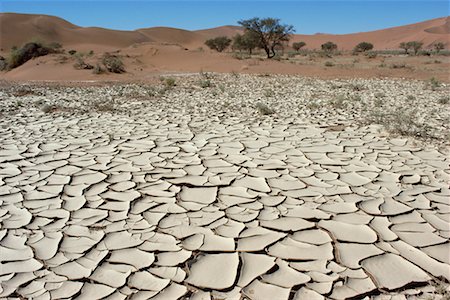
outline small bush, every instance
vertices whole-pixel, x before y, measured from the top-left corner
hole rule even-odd
[[[77,51],[72,49],[73,50],[69,50],[68,53],[71,55],[73,55],[77,53]]]
[[[58,52],[54,49],[43,45],[39,43],[31,42],[26,44],[21,48],[11,51],[8,63],[8,68],[11,69],[15,68],[25,63],[29,60],[40,56],[44,56],[48,54]]]
[[[8,66],[8,64],[5,58],[1,56],[0,57],[0,71],[2,71],[7,70]]]
[[[367,58],[372,59],[373,59],[377,57],[377,53],[375,52],[369,52],[366,54]]]
[[[270,115],[274,113],[275,112],[266,105],[266,104],[259,102],[256,105],[256,107],[258,111],[261,115]]]
[[[321,45],[321,49],[326,52],[328,53],[333,52],[337,50],[337,44],[334,43],[330,41],[328,42],[327,42]]]
[[[208,88],[212,86],[212,84],[210,80],[208,79],[204,79],[206,80],[200,80],[199,82],[199,86],[202,88]]]
[[[294,50],[297,51],[298,51],[305,46],[306,46],[306,43],[304,42],[296,42],[292,44]]]
[[[366,52],[373,49],[373,44],[366,42],[362,42],[355,46],[354,51],[355,52]]]
[[[215,38],[206,40],[205,43],[209,48],[215,50],[219,52],[221,52],[224,50],[231,44],[232,40],[229,38],[225,36],[220,36]]]
[[[326,61],[324,65],[327,67],[333,67],[334,65],[334,63],[330,61]]]
[[[102,68],[100,64],[97,63],[95,67],[94,67],[92,71],[94,75],[95,74],[103,74],[105,71],[106,70]]]
[[[444,104],[442,105],[450,103],[450,96],[445,96],[440,98],[439,97],[438,102],[440,104]]]
[[[170,77],[169,78],[165,78],[164,81],[164,82],[166,86],[167,87],[171,88],[175,86],[176,86],[176,80],[174,78]]]
[[[434,77],[432,77],[427,83],[426,85],[432,90],[434,91],[438,89],[441,85],[441,82],[437,79]]]
[[[124,65],[123,62],[119,56],[113,55],[109,53],[104,53],[103,57],[102,58],[102,62],[105,67],[109,72],[116,73],[124,73],[125,71]]]
[[[74,65],[74,68],[79,70],[88,69],[92,69],[95,67],[91,65],[87,63],[86,63],[81,55],[77,55],[79,56],[76,56],[76,61]]]

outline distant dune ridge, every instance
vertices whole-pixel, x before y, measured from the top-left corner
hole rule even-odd
[[[80,27],[55,16],[8,13],[0,13],[0,46],[2,52],[7,51],[14,46],[20,46],[34,38],[39,38],[43,40],[62,43],[65,48],[74,48],[82,50],[92,49],[105,50],[129,47],[134,44],[142,43],[175,44],[191,49],[203,47],[206,39],[220,35],[233,36],[243,30],[237,26],[225,26],[209,29],[193,31],[164,27],[156,27],[127,31],[113,30],[95,27]],[[450,17],[443,17],[409,25],[396,27],[374,31],[340,35],[328,34],[319,34],[311,35],[295,34],[290,42],[305,41],[308,49],[318,49],[323,42],[332,41],[342,50],[350,50],[361,41],[366,41],[372,43],[376,49],[397,49],[400,42],[405,42],[413,40],[424,42],[424,48],[431,48],[433,43],[440,42],[445,44],[446,49],[450,49]],[[296,29],[301,33],[301,28]]]

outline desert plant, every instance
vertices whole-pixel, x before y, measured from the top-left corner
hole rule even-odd
[[[298,51],[305,46],[306,46],[306,43],[301,41],[302,42],[294,42],[292,45],[293,49],[296,51]]]
[[[445,96],[440,98],[439,97],[438,102],[440,104],[446,104],[450,103],[450,96]]]
[[[330,61],[327,61],[323,64],[327,67],[333,67],[334,65],[334,63]]]
[[[432,77],[427,83],[427,85],[430,89],[434,91],[440,87],[441,86],[441,82],[439,80],[434,77]]]
[[[293,25],[286,25],[280,24],[280,19],[270,18],[261,19],[259,18],[254,18],[246,20],[242,20],[237,23],[244,27],[245,32],[250,32],[259,38],[259,45],[265,52],[268,59],[273,58],[276,54],[276,47],[281,45],[285,42],[289,41],[291,34],[295,32]]]
[[[105,71],[101,66],[101,65],[97,63],[95,67],[94,67],[92,71],[94,75],[95,74],[101,74],[105,72]]]
[[[334,43],[330,41],[328,42],[327,42],[321,45],[321,49],[326,52],[329,53],[333,52],[333,51],[337,50],[337,45]]]
[[[354,51],[355,52],[365,52],[373,49],[373,44],[366,42],[362,42],[355,46]]]
[[[56,50],[47,46],[38,43],[32,42],[27,43],[21,48],[11,51],[8,62],[8,68],[11,69],[15,68],[36,57],[43,56],[48,54],[57,52]]]
[[[3,71],[7,69],[8,68],[8,64],[6,59],[4,57],[0,56],[0,71]]]
[[[405,54],[407,54],[410,47],[408,44],[409,43],[403,42],[402,41],[399,45],[399,48],[405,50]]]
[[[124,65],[123,62],[120,57],[111,54],[107,52],[103,54],[102,61],[102,62],[105,67],[109,72],[116,73],[124,73],[125,71]]]
[[[260,41],[258,35],[256,34],[252,31],[247,31],[243,33],[245,34],[238,34],[234,36],[232,48],[235,50],[241,50],[248,51],[249,55],[251,55],[253,50],[258,47],[260,46]]]
[[[75,56],[76,60],[75,64],[73,65],[75,69],[81,70],[84,69],[92,69],[95,67],[91,65],[87,63],[86,63],[82,55],[78,55],[78,54]]]
[[[71,55],[73,55],[77,53],[77,51],[76,50],[72,49],[67,52]]]
[[[176,86],[176,80],[174,78],[170,77],[166,78],[164,78],[164,83],[166,87],[171,88],[175,86]]]
[[[220,36],[215,38],[206,40],[205,43],[209,48],[215,50],[219,52],[221,52],[227,48],[231,43],[231,39],[225,36]]]
[[[415,41],[409,41],[411,42],[407,42],[408,49],[412,49],[414,51],[414,55],[417,55],[418,51],[422,48],[423,44],[423,42]]]
[[[433,45],[433,46],[436,52],[437,53],[438,53],[445,48],[445,47],[444,43],[440,42],[438,42]]]
[[[260,102],[259,101],[256,105],[256,108],[261,115],[270,115],[274,113],[274,111],[265,104]]]

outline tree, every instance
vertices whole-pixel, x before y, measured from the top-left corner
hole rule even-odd
[[[243,34],[237,34],[233,39],[233,43],[232,48],[238,50],[243,50],[248,51],[251,56],[252,52],[252,51],[256,48],[260,46],[260,41],[258,35],[251,31],[247,31]]]
[[[408,44],[409,43],[402,42],[399,44],[399,48],[403,49],[404,51],[405,49],[405,54],[407,54],[410,47]]]
[[[332,52],[336,50],[337,50],[337,45],[334,43],[330,41],[328,42],[327,42],[321,45],[321,49],[326,52]]]
[[[282,46],[284,41],[285,42],[289,41],[291,34],[295,32],[293,25],[284,25],[280,24],[280,19],[270,18],[261,19],[259,18],[254,18],[246,20],[242,20],[237,23],[244,27],[245,32],[251,32],[257,36],[259,40],[259,47],[263,48],[267,55],[267,58],[273,58],[276,54],[276,46]]]
[[[293,48],[295,51],[299,51],[300,49],[306,45],[306,43],[301,41],[302,42],[296,42],[292,44]]]
[[[414,53],[414,55],[417,55],[418,51],[422,48],[423,44],[423,42],[415,41],[409,41],[411,42],[407,42],[407,45],[409,49],[413,49]]]
[[[215,50],[219,52],[221,52],[227,48],[231,43],[231,39],[225,36],[220,36],[212,39],[208,39],[205,43],[209,48]]]
[[[445,47],[444,43],[440,42],[438,42],[433,45],[435,50],[436,50],[437,53],[439,53],[441,49],[442,51]]]
[[[355,46],[354,51],[357,52],[365,52],[373,49],[373,44],[366,42],[362,42]]]

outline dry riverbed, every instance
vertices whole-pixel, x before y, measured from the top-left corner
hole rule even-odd
[[[93,86],[67,86],[1,83],[0,100],[0,297],[107,299],[324,299],[414,297],[425,299],[448,299],[450,274],[450,188],[450,126],[449,86],[440,82],[381,79],[326,80],[287,76],[195,74],[178,74],[151,84],[113,84]]]

